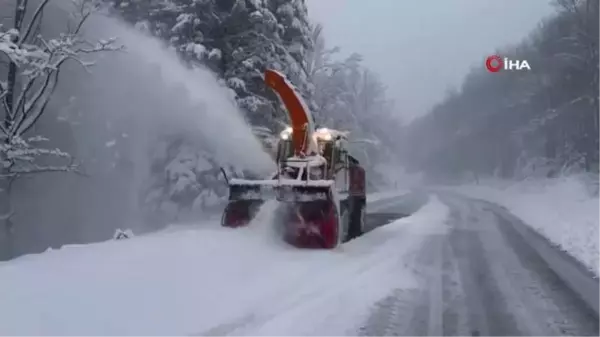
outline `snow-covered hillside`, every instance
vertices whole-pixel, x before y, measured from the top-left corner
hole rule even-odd
[[[110,335],[237,334],[263,335],[276,334],[304,334],[335,335],[352,333],[369,312],[372,304],[399,287],[413,288],[418,286],[401,259],[420,244],[419,233],[426,233],[443,223],[448,209],[434,198],[430,203],[412,216],[375,230],[332,251],[295,249],[282,243],[272,235],[269,216],[272,205],[266,204],[249,228],[233,230],[214,226],[203,226],[199,229],[175,231],[89,245],[69,246],[42,254],[26,256],[0,264],[0,334]]]
[[[599,237],[600,217],[597,178],[595,182],[587,177],[577,176],[546,179],[529,180],[516,183],[504,181],[481,181],[479,185],[463,186],[455,189],[467,195],[492,201],[504,206],[525,222],[552,242],[581,262],[598,276],[599,274],[600,243]]]

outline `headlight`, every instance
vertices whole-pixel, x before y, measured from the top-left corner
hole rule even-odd
[[[289,139],[291,134],[292,134],[292,128],[288,126],[287,128],[280,133],[280,137],[284,140],[285,140]]]
[[[317,130],[318,137],[324,140],[325,141],[331,141],[332,139],[332,135],[328,128],[321,128]]]

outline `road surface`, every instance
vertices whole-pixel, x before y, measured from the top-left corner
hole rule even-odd
[[[526,229],[524,224],[500,207],[483,201],[469,199],[449,193],[439,194],[439,199],[449,207],[450,213],[446,232],[429,234],[412,258],[411,263],[422,284],[422,289],[398,290],[377,304],[369,318],[359,330],[358,335],[598,335],[598,283],[585,270],[534,233]],[[392,206],[386,211],[394,212]]]
[[[502,208],[486,202],[470,200],[447,193],[428,198],[427,193],[415,193],[391,200],[369,203],[367,225],[371,228],[391,223],[332,250],[298,250],[283,243],[274,230],[273,210],[277,203],[267,203],[250,227],[236,229],[223,229],[216,222],[192,228],[155,233],[126,240],[63,247],[59,250],[23,257],[0,265],[0,335],[336,335],[598,335],[597,303],[599,285],[571,259],[566,258]],[[397,222],[392,219],[405,214],[413,215]]]

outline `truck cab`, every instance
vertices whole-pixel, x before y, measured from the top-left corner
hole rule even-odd
[[[339,182],[341,190],[347,190],[345,186],[347,179],[347,170],[349,165],[348,154],[345,148],[345,140],[340,135],[334,136],[330,130],[323,128],[317,130],[313,136],[317,147],[317,155],[325,159],[324,165],[318,167],[314,166],[310,168],[311,180],[336,180],[340,174],[344,179]],[[291,129],[288,128],[281,133],[276,153],[276,159],[282,171],[289,164],[295,160],[294,155],[294,149],[291,134]],[[307,179],[303,177],[302,180]]]

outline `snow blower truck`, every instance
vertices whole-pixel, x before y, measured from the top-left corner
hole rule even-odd
[[[238,227],[248,225],[260,207],[266,200],[276,198],[279,202],[276,218],[278,227],[285,241],[299,248],[316,248],[331,249],[362,234],[365,227],[366,204],[365,181],[365,171],[358,161],[348,153],[348,133],[325,128],[316,129],[310,111],[291,83],[279,72],[269,69],[265,73],[265,84],[276,92],[288,112],[291,125],[280,133],[276,152],[277,171],[267,180],[226,179],[229,185],[229,200],[222,217],[222,227]]]

